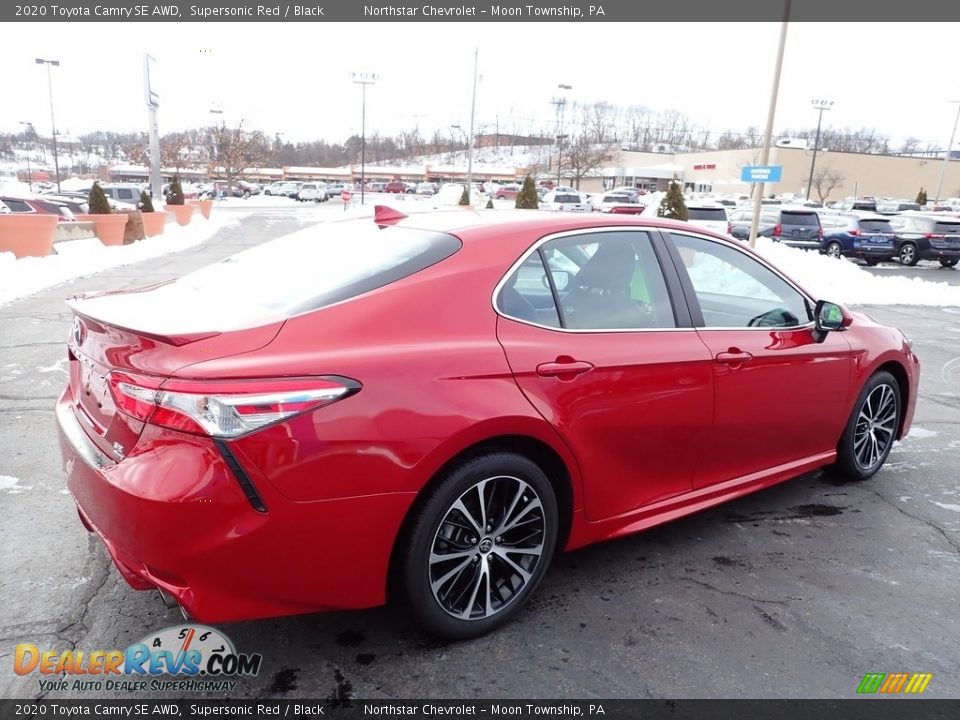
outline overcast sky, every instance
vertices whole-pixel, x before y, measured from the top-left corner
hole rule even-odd
[[[35,64],[36,56],[61,60],[53,75],[58,130],[73,135],[102,130],[146,130],[147,113],[143,102],[142,57],[145,52],[156,58],[153,84],[160,97],[160,134],[212,123],[211,106],[223,107],[228,124],[244,119],[247,125],[292,140],[322,138],[338,142],[360,129],[360,87],[351,83],[350,72],[375,71],[381,78],[367,93],[367,130],[390,134],[418,124],[425,135],[469,120],[474,47],[479,47],[480,79],[476,118],[491,129],[499,117],[501,130],[537,128],[554,118],[551,100],[559,83],[572,85],[569,100],[645,106],[654,111],[678,109],[712,132],[764,126],[779,29],[779,23],[673,24],[373,23],[253,23],[59,23],[7,25],[0,48],[4,102],[0,104],[0,132],[20,131],[19,121],[33,122],[41,134],[49,134],[50,120],[45,69]],[[960,98],[956,24],[900,24],[792,23],[789,30],[775,128],[815,126],[811,98],[834,99],[834,109],[824,115],[825,126],[873,127],[897,141],[908,135],[945,146],[957,107],[945,101]]]

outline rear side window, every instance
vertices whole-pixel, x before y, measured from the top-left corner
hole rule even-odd
[[[579,197],[575,195],[564,194],[562,195],[556,195],[554,201],[561,204],[566,203],[580,203],[581,201]]]
[[[32,208],[25,202],[14,199],[6,199],[3,201],[12,213],[22,213],[31,212]]]
[[[397,281],[451,256],[462,246],[459,238],[443,233],[395,227],[380,228],[369,220],[362,223],[331,223],[303,230],[245,251],[183,277],[157,291],[195,295],[196,302],[219,306],[229,319],[237,316],[250,320],[258,315],[296,314],[346,300]]]
[[[725,210],[721,208],[688,208],[688,220],[695,220],[714,221],[727,222],[727,215]]]
[[[881,233],[892,233],[893,231],[889,221],[883,220],[860,220],[860,229],[866,232]]]
[[[956,234],[960,233],[960,222],[944,222],[940,221],[935,223],[934,230],[933,232],[937,234]]]
[[[814,213],[805,213],[791,212],[783,211],[781,217],[781,224],[793,226],[807,226],[818,227],[820,223],[818,216]]]

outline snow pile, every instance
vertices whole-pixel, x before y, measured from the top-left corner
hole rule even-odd
[[[196,215],[188,226],[182,227],[174,223],[168,223],[163,234],[128,245],[104,247],[97,238],[61,242],[54,246],[57,254],[41,258],[30,257],[17,260],[11,252],[0,252],[0,305],[73,279],[97,273],[103,270],[133,263],[185,249],[205,241],[221,230],[237,223],[245,214],[231,213],[229,217],[222,217],[214,213],[208,221]]]
[[[818,253],[798,250],[762,237],[757,239],[757,251],[801,286],[818,298],[851,305],[864,304],[893,305],[960,306],[960,286],[952,286],[946,283],[926,281],[918,278],[894,277],[879,277],[868,272],[861,266],[847,259],[837,260]]]
[[[232,208],[243,207],[255,207],[259,208],[270,207],[275,207],[288,209],[296,206],[300,201],[284,196],[258,194],[260,195],[253,195],[248,198],[229,197],[217,198],[214,199],[215,207],[222,205]]]

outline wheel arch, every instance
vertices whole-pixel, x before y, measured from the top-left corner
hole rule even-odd
[[[895,360],[888,360],[877,367],[871,372],[867,379],[882,371],[886,371],[892,375],[897,383],[900,394],[900,404],[901,410],[898,422],[897,432],[895,437],[898,439],[902,438],[906,415],[903,409],[907,407],[909,402],[911,389],[907,372],[903,365]]]

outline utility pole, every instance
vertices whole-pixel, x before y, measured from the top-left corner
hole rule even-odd
[[[563,133],[563,123],[565,106],[567,101],[566,97],[562,95],[559,97],[555,97],[551,101],[555,108],[556,122],[556,134],[558,154],[557,187],[561,184],[562,153],[562,139],[566,137]],[[573,90],[572,85],[561,83],[556,87],[563,92]]]
[[[951,152],[958,125],[960,121],[960,100],[951,100],[950,103],[956,103],[958,106],[957,113],[945,154],[938,182],[934,203],[937,204],[939,202]]]
[[[812,104],[815,109],[819,110],[818,123],[815,136],[815,140],[809,175],[806,191],[806,199],[809,200],[813,181],[815,164],[817,155],[822,123],[823,111],[832,109],[833,100],[813,99]]]
[[[33,190],[32,185],[32,179],[31,160],[30,156],[32,149],[28,144],[27,161],[28,183],[31,194]],[[33,139],[36,134],[32,123],[25,121],[20,121],[20,124],[27,127],[28,140],[32,143]]]
[[[475,50],[475,57],[473,81],[473,88],[471,105],[470,126],[467,161],[468,160],[466,181],[467,197],[471,200],[473,192],[472,177],[473,148],[474,144],[476,96],[478,72],[478,47]]]
[[[780,79],[790,12],[791,0],[785,0],[784,19],[781,25],[778,50],[773,77],[764,142],[760,165],[768,165],[769,155]],[[754,201],[753,214],[749,236],[749,247],[755,248],[764,187],[764,183],[757,183]]]

